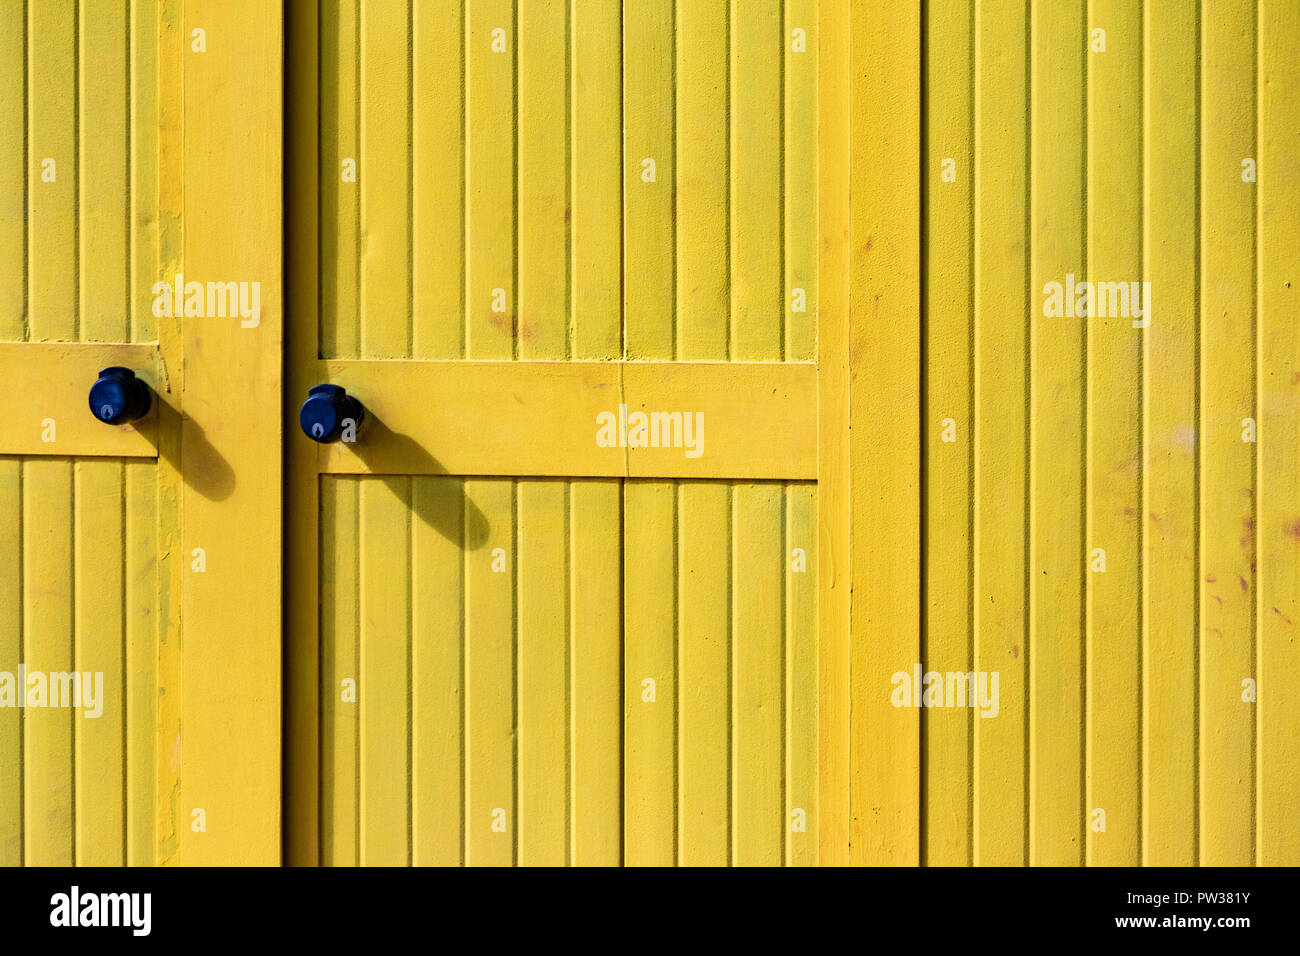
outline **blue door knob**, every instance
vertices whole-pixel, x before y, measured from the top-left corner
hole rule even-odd
[[[343,387],[330,384],[322,384],[310,388],[308,397],[300,408],[300,424],[304,434],[316,442],[327,443],[337,441],[343,434],[347,421],[351,420],[355,428],[360,428],[365,416],[365,409],[357,399],[348,395]]]
[[[125,424],[136,420],[147,414],[151,406],[150,388],[127,367],[110,367],[101,371],[98,379],[92,386],[89,393],[89,407],[96,418],[105,423],[113,425]]]

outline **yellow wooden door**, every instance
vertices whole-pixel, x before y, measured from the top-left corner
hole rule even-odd
[[[1294,684],[1300,675],[1297,531],[1300,335],[1296,330],[1297,8],[1280,0],[1075,7],[937,0],[925,6],[828,1],[341,0],[285,5],[248,0],[49,0],[0,10],[0,372],[11,405],[0,419],[0,861],[8,863],[279,863],[370,864],[1295,863],[1300,853]],[[98,421],[86,393],[105,367],[129,368],[151,391],[150,412],[127,425]],[[357,433],[305,435],[297,407],[320,384],[344,388],[366,410]],[[921,690],[931,674],[1002,678],[987,706]],[[1083,313],[1080,282],[1123,312]]]
[[[86,395],[103,367],[129,367],[158,394],[163,370],[149,294],[158,255],[156,128],[143,123],[134,137],[127,116],[155,108],[156,25],[129,25],[127,10],[106,7],[79,32],[73,3],[37,5],[7,5],[0,13],[0,140],[0,370],[12,402],[0,428],[0,846],[0,863],[41,865],[153,863],[156,845],[157,635],[168,566],[159,543],[171,526],[158,492],[172,476],[158,449],[173,421],[164,399],[132,425],[107,426],[91,414]],[[84,87],[77,79],[87,72],[104,78]]]
[[[1000,672],[1000,711],[987,721],[964,709],[921,712],[920,809],[908,793],[891,837],[911,860],[944,865],[1295,865],[1300,858],[1296,685],[1300,656],[1295,634],[1300,592],[1296,513],[1300,338],[1297,334],[1297,73],[1300,8],[1288,1],[1016,3],[940,0],[926,5],[921,196],[925,400],[923,414],[924,611],[920,652],[928,670]]]
[[[253,4],[138,2],[51,1],[0,7],[0,376],[9,402],[0,424],[0,864],[276,863],[279,850],[279,397],[279,86],[281,26],[278,11]],[[150,390],[149,414],[127,424],[107,424],[93,414],[87,396],[101,369],[129,368]],[[260,284],[261,310],[206,315],[213,283]],[[172,308],[159,294],[178,284],[188,300],[195,279],[200,290],[194,309]]]
[[[1295,707],[1300,581],[1296,511],[1300,344],[1296,331],[1296,6],[1286,0],[1079,4],[629,0],[618,3],[333,1],[289,11],[290,413],[316,383],[344,385],[371,413],[360,441],[324,445],[290,434],[287,846],[294,862],[1198,864],[1295,863],[1300,856]],[[700,414],[704,447],[623,447],[625,417]],[[922,674],[1000,682],[987,706],[922,692]]]
[[[640,3],[488,2],[426,4],[379,0],[289,9],[289,258],[288,458],[287,845],[290,862],[335,864],[812,863],[818,859],[817,757],[818,437],[817,27],[815,3]],[[297,407],[317,383],[339,384],[366,406],[356,442],[315,443],[297,429]]]

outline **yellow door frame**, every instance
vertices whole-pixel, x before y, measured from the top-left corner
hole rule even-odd
[[[286,449],[286,504],[285,663],[284,838],[286,865],[317,865],[319,825],[319,768],[316,762],[291,759],[289,748],[297,742],[318,740],[318,638],[319,602],[317,577],[319,498],[313,450],[307,443],[290,441]],[[318,286],[318,250],[319,210],[317,201],[300,202],[301,197],[318,195],[318,51],[316,43],[319,15],[316,3],[296,5],[287,23],[286,48],[308,51],[286,71],[286,98],[300,106],[288,114],[285,147],[285,171],[300,188],[285,190],[285,220],[314,241],[292,243],[286,262],[292,308],[316,310],[317,302],[300,299]],[[297,382],[292,370],[307,367],[318,355],[316,336],[294,335],[287,340],[285,358],[290,374],[287,386],[290,397],[314,383]],[[292,401],[286,401],[286,421]]]
[[[849,197],[849,0],[820,0],[818,11],[818,195],[819,199],[818,324],[818,531],[818,792],[819,862],[823,865],[846,865],[849,861],[850,696],[849,681],[851,591],[849,549],[851,537],[849,479],[850,294]]]
[[[820,306],[819,326],[820,458],[819,779],[821,864],[917,865],[920,855],[920,732],[918,710],[890,707],[889,686],[881,677],[920,661],[921,527],[920,449],[921,350],[920,221],[921,26],[919,5],[821,0],[819,31]]]
[[[158,862],[191,865],[273,865],[281,862],[281,595],[282,165],[283,12],[280,5],[248,0],[159,0],[160,221],[161,281],[260,283],[260,307],[249,318],[212,316],[160,319],[159,336],[171,414],[180,415],[180,428],[161,428],[160,499],[166,522],[160,526],[160,548],[168,557],[162,594],[180,597],[164,601],[159,628]]]

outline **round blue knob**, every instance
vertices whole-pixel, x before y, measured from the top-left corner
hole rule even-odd
[[[316,442],[325,443],[337,441],[343,433],[345,422],[350,419],[358,429],[365,418],[365,409],[356,398],[348,395],[343,387],[330,384],[322,384],[310,388],[308,397],[300,409],[300,424],[304,434]]]
[[[143,417],[151,408],[151,397],[149,387],[134,375],[133,371],[124,367],[110,367],[101,371],[98,379],[92,386],[89,393],[89,407],[96,418],[105,423],[113,425],[125,424]]]

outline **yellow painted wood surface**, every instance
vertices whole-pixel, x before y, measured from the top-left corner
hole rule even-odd
[[[569,112],[572,134],[568,155],[571,220],[570,292],[571,300],[571,356],[576,359],[608,358],[623,355],[622,313],[623,265],[608,252],[622,242],[622,152],[623,148],[622,73],[622,12],[617,4],[572,4],[569,16],[572,39],[570,61]]]
[[[1257,187],[1256,216],[1258,267],[1258,407],[1265,442],[1256,456],[1258,556],[1256,621],[1259,629],[1255,655],[1262,698],[1258,702],[1255,780],[1257,808],[1254,830],[1254,862],[1260,865],[1295,865],[1300,858],[1300,827],[1296,826],[1294,809],[1300,802],[1300,732],[1296,708],[1289,705],[1286,691],[1300,679],[1300,644],[1293,635],[1300,610],[1300,568],[1296,501],[1300,500],[1300,404],[1296,394],[1300,352],[1300,329],[1294,321],[1300,288],[1293,278],[1300,266],[1300,222],[1294,212],[1300,202],[1300,187],[1295,178],[1267,174]],[[1300,36],[1291,5],[1270,0],[1261,5],[1256,46],[1260,78],[1257,130],[1260,169],[1284,171],[1287,157],[1300,147],[1300,78],[1290,67],[1300,56]]]
[[[1300,729],[1295,708],[1287,704],[1286,690],[1300,678],[1300,647],[1294,632],[1300,611],[1300,563],[1295,552],[1300,529],[1295,505],[1300,499],[1300,403],[1296,397],[1296,372],[1300,365],[1300,331],[1293,320],[1300,291],[1292,279],[1300,262],[1300,223],[1294,212],[1300,199],[1300,181],[1283,175],[1262,180],[1256,200],[1258,318],[1258,410],[1269,444],[1259,449],[1256,461],[1258,550],[1256,667],[1262,693],[1257,718],[1255,864],[1293,866],[1300,857],[1300,827],[1296,826],[1294,808],[1300,801]],[[1270,2],[1261,6],[1256,49],[1261,80],[1257,131],[1260,168],[1286,170],[1286,158],[1300,146],[1300,132],[1296,123],[1300,91],[1295,70],[1287,69],[1300,55],[1300,31],[1295,30],[1295,12],[1288,4]]]
[[[1257,519],[1256,442],[1243,441],[1244,420],[1258,414],[1256,186],[1242,182],[1241,160],[1256,153],[1256,95],[1255,4],[1225,3],[1207,9],[1201,25],[1202,99],[1201,156],[1200,420],[1198,424],[1201,480],[1199,651],[1201,704],[1199,745],[1199,862],[1208,865],[1243,865],[1253,862],[1254,842],[1256,704],[1244,702],[1241,683],[1256,668],[1256,523]]]
[[[647,0],[625,6],[622,17],[623,223],[623,262],[622,355],[640,359],[672,359],[680,356],[681,337],[676,331],[676,291],[674,287],[675,205],[678,169],[673,80],[678,53],[673,0]]]
[[[9,98],[24,179],[6,182],[0,366],[22,399],[0,438],[6,478],[5,616],[14,634],[0,667],[104,674],[100,717],[53,706],[7,715],[3,768],[5,860],[38,864],[271,863],[279,861],[280,437],[278,417],[262,414],[280,403],[280,23],[278,10],[252,4],[229,5],[143,0],[124,5],[97,1],[19,6],[4,12],[4,95]],[[168,315],[155,302],[154,285],[188,271],[190,280],[260,283],[260,309],[247,319]],[[133,425],[113,429],[93,420],[84,398],[99,369],[112,365],[131,367],[154,393],[150,415]]]
[[[1087,862],[1093,865],[1136,865],[1139,861],[1139,829],[1141,620],[1140,613],[1142,509],[1141,333],[1130,317],[1097,315],[1086,318],[1086,509],[1085,548],[1087,552],[1085,662],[1086,809],[1106,812],[1106,831],[1088,829]],[[1138,135],[1141,119],[1141,17],[1132,5],[1096,3],[1090,12],[1093,23],[1107,23],[1106,53],[1087,61],[1086,208],[1087,239],[1081,273],[1097,283],[1141,273],[1142,144]]]
[[[39,340],[79,339],[79,297],[76,292],[79,243],[77,210],[79,161],[76,134],[78,115],[76,100],[78,71],[76,2],[69,0],[27,7],[27,53],[22,62],[27,65],[27,182],[26,203],[27,225],[27,296],[24,303],[27,338]],[[20,61],[12,61],[11,68],[17,68]]]
[[[622,497],[624,553],[638,556],[623,572],[623,710],[623,861],[630,865],[672,865],[678,857],[676,801],[680,774],[677,761],[678,723],[663,713],[677,714],[681,671],[677,642],[678,588],[677,545],[659,533],[659,529],[678,525],[678,494],[673,482],[634,482],[625,484]]]
[[[925,341],[924,648],[926,668],[1000,671],[998,718],[940,709],[923,711],[919,821],[923,860],[936,863],[1097,865],[1294,863],[1297,829],[1280,810],[1296,804],[1293,728],[1263,687],[1266,672],[1288,681],[1296,663],[1289,637],[1296,590],[1292,495],[1297,370],[1290,312],[1295,216],[1281,212],[1295,188],[1282,153],[1294,139],[1294,109],[1281,62],[1293,55],[1296,8],[1286,4],[1094,3],[1080,4],[951,3],[929,7],[923,184]],[[1046,314],[1046,285],[1073,282],[1151,282],[1149,314]],[[891,342],[876,352],[896,362],[907,346]],[[897,630],[909,619],[894,615],[880,625]]]
[[[284,862],[290,866],[356,862],[359,851],[357,836],[359,777],[356,755],[359,714],[340,724],[335,719],[342,677],[358,667],[354,610],[346,610],[329,628],[320,621],[320,604],[335,586],[357,595],[356,577],[345,577],[357,547],[356,529],[323,531],[318,526],[321,509],[330,506],[332,489],[323,489],[314,464],[315,452],[303,443],[285,443],[284,571],[286,588],[297,598],[284,606],[284,735],[300,747],[287,751],[283,771]],[[343,128],[356,129],[355,114],[346,111],[354,101],[355,70],[331,65],[332,81],[320,82],[322,63],[337,64],[356,44],[349,40],[352,20],[339,18],[326,37],[320,36],[320,6],[308,4],[286,10],[285,43],[293,53],[284,74],[286,99],[299,107],[286,111],[284,173],[302,187],[284,192],[285,220],[318,240],[296,243],[285,250],[286,328],[298,332],[285,336],[285,394],[291,396],[312,385],[302,370],[330,347],[354,356],[359,348],[355,322],[339,323],[337,313],[355,314],[355,265],[340,277],[330,264],[339,260],[356,264],[356,249],[343,258],[342,247],[355,239],[357,191],[331,192],[340,184],[343,158],[355,158],[354,140],[342,142],[330,136],[334,117],[353,117]],[[349,486],[335,506],[356,514],[355,489]],[[322,549],[329,546],[338,562],[321,563]],[[304,308],[301,295],[312,295],[316,304]],[[319,164],[340,175],[320,177]],[[336,818],[343,822],[338,828],[321,823]],[[305,323],[317,333],[302,332]]]
[[[22,398],[0,438],[6,464],[7,524],[4,604],[17,656],[0,667],[104,674],[101,716],[54,707],[23,710],[4,752],[4,859],[37,864],[272,863],[280,861],[280,429],[274,410],[280,401],[280,11],[259,4],[89,1],[18,6],[4,12],[4,95],[9,98],[24,180],[6,182],[0,367]],[[261,306],[245,319],[168,314],[155,299],[154,284],[188,272],[190,281],[258,283]],[[99,369],[112,365],[131,367],[154,392],[150,415],[133,425],[113,428],[94,420],[84,398]]]
[[[1029,543],[1028,638],[1022,646],[1027,659],[1028,783],[1027,861],[1043,865],[1078,865],[1083,853],[1083,625],[1085,529],[1080,516],[1084,510],[1084,318],[1063,316],[1051,323],[1031,323],[1028,360],[1031,371],[1029,449]],[[1083,163],[1060,162],[1062,150],[1084,155],[1085,24],[1070,5],[1040,5],[1031,17],[1033,73],[1029,78],[1031,119],[1029,274],[1030,306],[1035,303],[1034,291],[1074,270],[1083,261],[1084,213],[1077,197],[1082,193]]]
[[[185,389],[183,329],[174,321],[157,324],[158,343],[168,372],[166,389],[167,401],[159,406],[159,518],[158,527],[160,598],[156,653],[157,669],[156,710],[158,723],[155,791],[157,808],[155,837],[160,864],[176,861],[180,843],[180,793],[182,696],[180,690],[184,576],[193,570],[183,551],[182,403]],[[142,231],[153,240],[152,274],[172,281],[183,260],[184,198],[181,31],[182,23],[175,0],[164,0],[150,11],[136,10],[144,29],[153,30],[159,40],[152,68],[157,77],[154,105],[158,116],[156,130],[157,168],[156,192],[158,209],[154,229]]]
[[[21,709],[8,701],[2,713],[4,773],[0,787],[0,852],[6,865],[148,865],[153,863],[155,693],[153,652],[158,606],[155,469],[152,462],[108,459],[22,458],[5,456],[0,462],[5,527],[0,541],[6,638],[0,668],[16,680],[21,665],[29,675],[42,674],[43,698],[24,695],[29,706]],[[81,707],[51,706],[58,674],[79,674]]]
[[[337,382],[366,404],[368,416],[360,442],[317,446],[316,467],[330,473],[427,473],[572,476],[812,478],[816,470],[816,369],[806,364],[706,362],[681,363],[408,361],[388,362],[335,359],[312,367],[319,381]],[[626,447],[633,439],[617,439],[617,423],[636,413],[674,416],[648,419],[644,436],[655,447]],[[603,413],[611,430],[598,445]]]
[[[849,742],[849,862],[914,864],[919,860],[920,734],[918,710],[891,707],[890,674],[909,671],[920,658],[921,516],[921,469],[918,406],[921,392],[920,191],[921,132],[919,7],[851,5],[849,32],[850,101],[848,241],[850,245],[849,332],[850,509],[849,568],[851,586],[849,671],[852,708]],[[889,70],[872,68],[889,61]]]
[[[931,271],[924,292],[927,346],[925,413],[923,420],[926,525],[924,544],[927,556],[923,659],[936,670],[969,671],[973,665],[971,616],[972,510],[969,492],[972,442],[943,442],[945,427],[969,438],[973,424],[970,416],[972,317],[971,308],[973,233],[971,176],[946,186],[959,192],[951,203],[927,203],[924,221],[931,255],[945,262],[945,268]],[[973,716],[964,708],[923,713],[921,770],[924,792],[922,860],[929,865],[964,865],[970,862],[971,846]],[[969,3],[932,3],[927,10],[926,82],[934,89],[955,69],[965,68],[971,52],[973,17]],[[929,98],[925,118],[929,150],[969,170],[973,161],[973,90],[969,87],[951,96]],[[942,185],[942,170],[931,162],[922,171],[927,199]]]
[[[0,337],[6,340],[25,339],[27,290],[26,277],[26,212],[28,172],[24,167],[26,135],[24,102],[26,82],[25,54],[26,38],[23,8],[12,5],[0,11],[0,64],[0,112],[3,134],[0,138],[0,222]]]
[[[157,347],[146,345],[106,345],[79,343],[0,342],[0,367],[4,368],[15,394],[24,397],[22,406],[0,424],[0,448],[7,453],[37,456],[68,454],[120,457],[156,458],[159,454],[158,438],[159,402],[155,398],[148,416],[123,426],[108,426],[89,413],[86,395],[102,369],[115,365],[129,367],[156,392],[159,383],[161,366]],[[126,313],[118,312],[119,323]]]
[[[181,442],[181,555],[191,568],[182,574],[178,675],[180,696],[178,733],[177,862],[193,865],[224,863],[271,865],[281,862],[281,587],[282,428],[272,411],[282,399],[282,131],[283,11],[262,3],[188,0],[181,7],[177,43],[164,54],[183,58],[178,92],[186,110],[179,148],[183,237],[167,268],[197,279],[260,282],[260,310],[246,322],[211,317],[187,318],[180,327],[184,372],[184,401]],[[204,548],[206,570],[194,572],[195,548]],[[194,30],[205,30],[205,52],[197,52]]]
[[[330,2],[289,9],[289,218],[304,240],[290,251],[289,413],[312,384],[336,381],[365,402],[370,418],[357,444],[324,447],[288,437],[289,684],[286,813],[288,860],[303,863],[813,863],[817,861],[818,478],[816,12],[813,3],[591,3],[473,1],[435,14],[427,4]],[[702,412],[704,449],[600,447],[597,414],[627,411]],[[355,701],[342,697],[346,679],[359,681]]]
[[[819,145],[818,234],[817,267],[819,279],[818,380],[818,498],[820,513],[817,529],[820,582],[817,597],[817,829],[817,859],[826,865],[844,866],[849,860],[851,707],[849,669],[852,640],[850,629],[851,602],[850,551],[851,514],[849,405],[851,364],[849,343],[850,287],[850,119],[852,106],[849,22],[850,6],[847,0],[823,0],[818,9],[817,130]]]
[[[949,0],[902,8],[837,0],[414,3],[396,0],[307,4],[59,0],[0,10],[0,366],[25,400],[0,428],[0,668],[104,670],[105,714],[0,710],[0,860],[18,863],[278,863],[313,864],[1295,864],[1300,856],[1294,621],[1300,620],[1296,294],[1297,9],[1287,2],[1022,4]],[[258,325],[153,315],[151,284],[178,275],[262,282]],[[705,412],[705,454],[598,447],[595,414],[629,409]],[[892,706],[890,678],[914,667],[999,672],[999,713]],[[297,404],[321,380],[345,384],[372,412],[358,445],[314,446],[296,430]],[[111,430],[86,414],[84,390],[106,364],[136,367],[159,399],[144,422]],[[1046,285],[1074,281],[1152,283],[1150,315],[1045,315]],[[280,257],[288,264],[288,338],[280,330]]]
[[[1026,8],[1008,2],[977,6],[974,26],[975,68],[974,409],[974,652],[972,663],[977,672],[999,672],[1003,698],[997,720],[974,719],[973,857],[976,864],[1010,865],[1024,861],[1026,755],[1024,751],[1026,574],[1027,454],[1026,405],[1029,392],[1026,323],[1014,318],[1029,313],[1031,299],[1025,284],[1027,193],[1025,113],[1029,106],[1026,76],[1020,68],[1026,57]]]
[[[178,518],[159,494],[175,465],[167,346],[159,347],[150,291],[158,270],[158,23],[155,3],[10,5],[0,13],[0,88],[6,104],[4,180],[0,192],[0,368],[18,400],[0,437],[0,618],[0,668],[18,685],[9,689],[28,701],[17,671],[47,675],[43,707],[16,707],[11,699],[0,713],[0,859],[6,864],[152,865],[165,855],[159,839],[159,782],[171,776],[158,762],[159,709],[158,642],[163,608],[174,598],[162,542]],[[116,429],[94,419],[86,405],[86,393],[102,367],[129,366],[157,393],[147,418]],[[76,671],[82,684],[80,705],[53,706],[53,689],[71,687],[60,675]]]
[[[1146,330],[1142,366],[1144,449],[1143,615],[1145,634],[1142,667],[1143,864],[1188,866],[1197,859],[1196,817],[1187,811],[1196,794],[1196,737],[1186,731],[1197,723],[1197,642],[1189,639],[1199,621],[1197,528],[1199,512],[1196,445],[1192,439],[1199,383],[1193,373],[1198,349],[1196,229],[1198,182],[1196,165],[1185,161],[1197,144],[1196,86],[1197,26],[1191,5],[1168,4],[1152,10],[1144,25],[1146,99],[1142,121],[1146,130],[1144,188],[1144,270],[1161,294],[1161,321]]]
[[[792,562],[793,551],[814,556],[815,501],[811,485],[636,482],[325,476],[321,486],[321,862],[330,864],[815,863],[815,619],[816,561]]]

